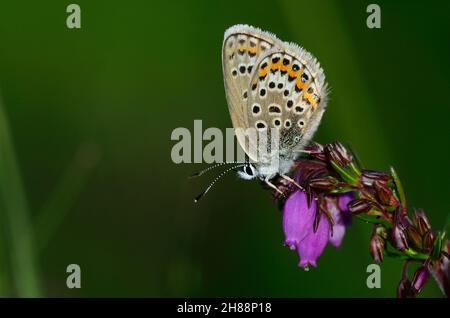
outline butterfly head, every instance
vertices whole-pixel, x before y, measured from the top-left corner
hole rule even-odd
[[[257,178],[263,181],[265,180],[269,180],[279,175],[285,174],[291,170],[293,162],[292,160],[285,160],[281,157],[276,157],[279,159],[276,161],[264,163],[260,162],[248,162],[244,165],[240,167],[236,170],[239,177],[245,180],[251,180]]]

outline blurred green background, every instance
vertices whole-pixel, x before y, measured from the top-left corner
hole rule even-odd
[[[410,206],[425,207],[434,228],[441,228],[449,212],[449,143],[450,5],[448,1],[376,1],[381,7],[382,29],[366,28],[368,1],[108,1],[76,1],[81,7],[81,29],[67,29],[65,22],[67,1],[1,1],[0,6],[0,226],[0,296],[126,297],[211,296],[340,297],[393,297],[400,277],[401,262],[387,259],[382,266],[382,289],[366,288],[366,267],[371,261],[368,251],[370,226],[355,221],[338,252],[329,246],[318,262],[319,267],[307,273],[297,268],[297,256],[282,245],[281,214],[257,183],[240,180],[231,175],[224,179],[197,205],[192,198],[203,189],[211,176],[188,181],[187,176],[206,166],[199,164],[173,164],[170,157],[172,130],[177,127],[193,128],[193,119],[203,119],[203,127],[227,128],[231,125],[224,95],[221,65],[221,48],[224,30],[233,24],[246,23],[274,32],[282,39],[299,43],[318,57],[326,73],[331,90],[329,106],[314,140],[323,143],[339,140],[351,143],[367,168],[387,170],[390,164],[395,166],[405,186]],[[82,272],[82,289],[69,290],[66,286],[66,266],[72,263],[80,264]],[[429,282],[421,295],[427,297],[441,295],[434,281]]]

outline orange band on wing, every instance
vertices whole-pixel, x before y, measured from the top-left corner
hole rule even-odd
[[[313,98],[313,94],[311,94],[307,92],[305,92],[303,96],[303,99],[307,101],[310,105],[311,104],[314,110],[317,108],[317,103],[315,99]]]
[[[262,69],[259,70],[259,77],[265,77],[267,74],[268,70],[267,66],[266,68]]]
[[[280,60],[276,63],[271,63],[271,70],[275,72],[276,71],[279,69],[280,69],[281,63],[282,65],[281,60]]]
[[[296,82],[296,86],[299,90],[303,90],[308,86],[309,82],[303,83],[301,79],[302,78],[298,78]]]
[[[255,47],[250,47],[248,50],[249,53],[252,54],[256,54],[257,52],[257,48]]]

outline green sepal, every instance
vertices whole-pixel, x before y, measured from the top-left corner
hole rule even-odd
[[[442,248],[442,243],[445,236],[445,232],[438,232],[436,238],[434,242],[432,251],[430,256],[431,256],[432,259],[435,260],[439,259],[441,250]]]
[[[345,182],[349,184],[354,186],[357,185],[358,181],[358,177],[355,177],[355,176],[351,174],[355,172],[351,169],[353,168],[348,169],[344,169],[344,168],[336,164],[335,162],[331,161],[331,164],[334,169],[341,177]]]

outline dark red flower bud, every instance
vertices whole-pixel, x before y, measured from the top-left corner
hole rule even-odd
[[[335,189],[339,181],[331,176],[327,177],[321,178],[317,178],[313,179],[309,182],[309,186],[316,189],[329,191]]]
[[[357,215],[357,214],[366,213],[372,209],[373,205],[372,201],[371,201],[367,199],[355,199],[348,203],[348,208],[351,213]]]
[[[406,231],[408,235],[409,240],[413,243],[415,247],[420,248],[418,249],[422,248],[422,238],[418,231],[415,227],[411,225],[406,228]]]
[[[414,223],[411,220],[407,215],[403,213],[403,211],[400,207],[398,211],[398,212],[400,215],[400,217],[398,219],[399,225],[400,223],[403,228],[411,227],[410,226],[414,227]]]
[[[415,297],[415,293],[413,289],[412,290],[412,285],[410,281],[406,278],[402,278],[399,283],[398,287],[397,288],[397,297],[400,298],[411,298]]]
[[[405,261],[403,265],[401,279],[397,288],[397,297],[400,298],[410,298],[415,297],[416,293],[414,291],[412,287],[411,281],[408,278],[408,273],[409,261]]]
[[[409,247],[407,239],[404,231],[402,227],[398,224],[395,224],[393,228],[391,234],[391,238],[394,244],[393,244],[398,250],[402,251],[406,249]]]
[[[313,158],[321,161],[325,161],[326,160],[326,156],[324,152],[324,147],[320,144],[316,143],[312,143],[304,147],[304,151],[310,154]]]
[[[372,187],[374,182],[377,181],[383,182],[387,183],[387,181],[392,180],[391,176],[385,173],[376,171],[368,170],[362,170],[362,172],[360,178],[360,183],[365,186]]]
[[[423,235],[428,232],[431,228],[431,227],[426,216],[424,211],[421,209],[417,209],[419,210],[414,209],[414,221],[419,230],[419,232],[422,236]]]
[[[377,197],[380,203],[386,206],[394,206],[398,205],[398,201],[395,197],[393,191],[389,187],[386,182],[377,180],[375,180],[373,184]]]
[[[415,271],[415,272],[412,279],[411,285],[415,293],[419,293],[427,281],[429,276],[429,272],[425,265]]]
[[[349,165],[353,160],[353,156],[350,151],[349,151],[339,142],[335,142],[330,144],[325,145],[324,151],[326,156],[328,159],[336,164],[341,167],[345,167]]]
[[[425,235],[423,239],[423,248],[428,251],[432,251],[431,250],[433,247],[435,238],[434,234],[432,230],[429,230]]]
[[[383,261],[384,257],[384,240],[380,236],[375,233],[372,237],[370,242],[370,246],[369,250],[371,255],[373,259],[376,263],[380,263]]]

